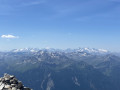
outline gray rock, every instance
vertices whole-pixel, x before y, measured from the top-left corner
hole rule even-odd
[[[12,87],[15,87],[17,85],[15,84],[11,84]]]
[[[20,89],[23,88],[23,85],[20,81],[17,86],[19,90]]]
[[[32,90],[32,89],[25,87],[24,86],[21,81],[19,81],[14,77],[16,76],[10,75],[5,73],[4,76],[5,77],[0,78],[0,90]]]
[[[2,90],[5,86],[4,82],[3,84],[0,85],[0,90]]]
[[[11,85],[5,85],[4,89],[5,88],[11,88]]]
[[[12,90],[17,90],[17,88],[16,87],[12,87]]]
[[[24,89],[22,90],[32,90],[30,88],[24,87]]]

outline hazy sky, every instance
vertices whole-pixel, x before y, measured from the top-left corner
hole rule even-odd
[[[97,48],[101,48],[110,50],[115,51],[120,51],[120,0],[0,0],[0,50],[9,50],[15,48],[24,48],[28,47],[39,48],[49,47],[54,48],[71,48],[84,47]]]

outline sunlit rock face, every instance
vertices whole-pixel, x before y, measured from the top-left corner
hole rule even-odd
[[[15,76],[14,75],[4,74],[4,77],[1,77],[0,80],[0,90],[32,90],[32,89],[25,87],[24,86],[21,81],[17,80]]]

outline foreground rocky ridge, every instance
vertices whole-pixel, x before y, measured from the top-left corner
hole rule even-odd
[[[0,80],[0,90],[32,90],[32,89],[25,87],[24,86],[21,81],[18,81],[15,77],[15,76],[7,74],[4,74],[4,77],[1,77]]]

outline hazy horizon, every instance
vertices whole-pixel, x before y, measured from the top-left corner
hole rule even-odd
[[[40,50],[53,50],[60,51],[58,50],[62,51],[69,50],[74,50],[72,51],[79,49],[91,51],[93,50],[98,50],[100,53],[102,51],[104,53],[109,53],[107,54],[112,53],[120,53],[119,51],[114,51],[102,48],[97,48],[83,47],[71,48],[67,47],[69,48],[54,48],[50,47],[38,48],[27,47],[25,48],[18,48],[10,49],[2,50],[1,48],[0,52],[22,52],[26,52],[27,50],[33,52],[36,52]],[[19,51],[17,51],[17,50],[18,50]],[[35,51],[33,51],[33,50],[34,50]],[[93,51],[93,52],[94,52],[95,51]]]

